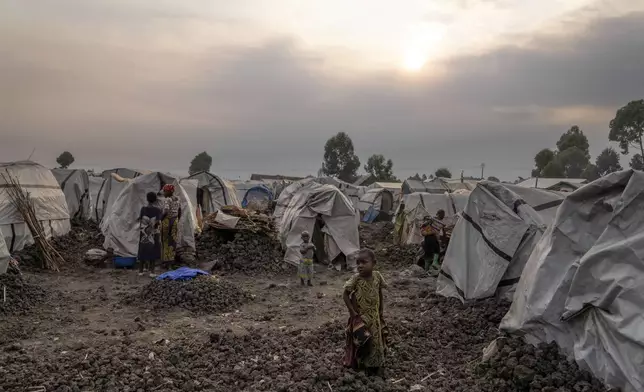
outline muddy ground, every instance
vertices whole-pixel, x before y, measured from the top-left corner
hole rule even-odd
[[[300,287],[294,273],[273,277],[228,273],[223,278],[238,296],[243,291],[244,301],[226,301],[226,308],[211,307],[200,313],[193,307],[159,306],[144,289],[153,280],[134,271],[82,267],[61,273],[28,272],[24,274],[25,282],[39,285],[46,294],[45,300],[30,305],[29,311],[0,314],[0,391],[121,391],[128,392],[151,391],[398,391],[421,390],[431,391],[600,391],[604,388],[587,374],[557,355],[556,347],[527,348],[519,341],[505,338],[498,353],[488,363],[481,363],[482,349],[499,336],[497,327],[508,306],[492,300],[463,305],[456,300],[433,296],[434,279],[417,270],[402,271],[396,261],[380,260],[379,267],[390,285],[385,294],[385,316],[391,331],[389,361],[384,378],[373,378],[342,368],[346,312],[341,296],[343,283],[350,275],[318,266],[313,288]]]

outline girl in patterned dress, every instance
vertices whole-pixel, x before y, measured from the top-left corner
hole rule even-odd
[[[352,327],[363,323],[367,329],[370,336],[363,347],[347,347],[347,356],[345,360],[345,365],[364,369],[368,375],[381,375],[385,361],[386,346],[385,337],[385,324],[383,320],[383,298],[382,289],[386,287],[386,283],[379,271],[373,271],[376,262],[374,252],[367,249],[360,251],[357,261],[357,273],[344,284],[344,301],[349,311],[350,317],[347,344],[351,345],[351,335],[355,331]]]

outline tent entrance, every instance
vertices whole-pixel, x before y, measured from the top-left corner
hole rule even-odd
[[[207,186],[197,188],[197,202],[200,207],[202,211],[204,216],[215,212],[212,207],[213,206],[212,197],[211,193]]]
[[[315,225],[312,233],[311,234],[311,241],[316,248],[315,255],[314,254],[315,259],[314,261],[321,264],[328,264],[328,257],[326,253],[325,245],[325,241],[324,237],[325,235],[322,231],[322,226],[318,220],[316,219]]]

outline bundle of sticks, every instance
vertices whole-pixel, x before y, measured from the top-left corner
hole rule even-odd
[[[246,210],[235,206],[226,206],[221,208],[221,212],[233,216],[238,217],[239,219],[233,230],[250,231],[248,232],[259,233],[269,236],[273,235],[276,231],[275,225],[272,217],[258,212]],[[230,227],[220,224],[216,219],[218,213],[214,213],[207,216],[204,220],[204,228],[212,227],[218,229],[226,229],[230,230]]]
[[[20,214],[27,225],[31,233],[39,254],[42,268],[55,271],[59,271],[60,267],[64,262],[63,258],[47,239],[43,228],[36,215],[34,205],[27,191],[20,185],[19,181],[7,171],[4,173],[0,173],[0,175],[7,185],[5,189],[13,205]]]

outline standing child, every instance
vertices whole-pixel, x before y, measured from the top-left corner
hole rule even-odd
[[[146,267],[149,268],[151,277],[154,277],[155,262],[161,258],[161,250],[160,225],[163,213],[161,209],[156,206],[157,198],[155,192],[150,192],[145,196],[149,204],[141,208],[140,216],[139,220],[140,224],[140,237],[138,253],[139,267],[140,276]]]
[[[301,280],[301,285],[304,286],[306,279],[306,284],[311,287],[312,285],[311,281],[313,273],[313,258],[315,250],[315,246],[310,242],[310,235],[307,231],[303,231],[301,235],[302,243],[300,246],[300,251],[301,255],[299,267],[299,276]]]
[[[343,298],[350,315],[347,332],[347,348],[344,362],[345,366],[365,370],[368,375],[382,375],[385,358],[386,347],[385,334],[385,324],[383,320],[383,300],[382,289],[386,287],[386,283],[379,271],[373,271],[376,262],[374,252],[365,248],[359,252],[357,263],[357,273],[345,283]]]

